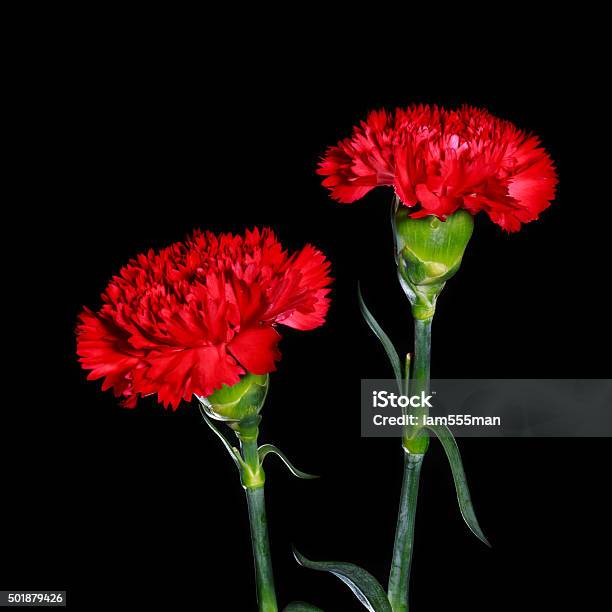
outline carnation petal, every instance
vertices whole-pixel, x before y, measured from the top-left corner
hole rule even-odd
[[[486,110],[466,106],[452,110],[426,105],[414,105],[404,109],[396,109],[394,113],[375,111],[353,129],[353,134],[327,150],[317,172],[326,177],[322,184],[330,190],[332,198],[344,202],[352,202],[366,195],[374,186],[393,185],[396,194],[407,207],[421,206],[410,216],[417,217],[435,215],[444,218],[462,206],[473,215],[484,210],[493,221],[508,231],[517,231],[523,223],[537,219],[540,212],[547,208],[554,197],[557,178],[552,160],[535,137],[492,115]]]
[[[279,360],[281,356],[277,346],[281,337],[272,326],[265,326],[258,328],[248,329],[241,332],[233,339],[228,348],[231,353],[246,370],[254,374],[266,374],[276,369],[275,361]]]
[[[257,374],[266,374],[275,369],[275,363],[280,357],[277,347],[280,336],[271,326],[279,321],[298,329],[311,329],[323,323],[328,307],[329,263],[321,252],[310,246],[293,255],[287,253],[269,228],[254,228],[243,236],[196,231],[188,239],[156,252],[152,250],[129,261],[111,281],[102,297],[103,304],[97,313],[84,308],[77,330],[77,352],[90,380],[103,378],[103,389],[112,389],[125,407],[134,407],[138,397],[153,395],[165,406],[176,409],[182,401],[189,401],[194,394],[206,396],[225,385],[234,385],[247,370]]]

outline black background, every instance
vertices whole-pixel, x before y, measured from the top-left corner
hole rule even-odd
[[[98,38],[99,45],[55,40],[53,60],[39,52],[26,79],[34,88],[25,105],[23,151],[32,162],[15,213],[23,215],[5,239],[15,239],[5,273],[14,280],[5,357],[12,359],[3,414],[2,588],[67,588],[71,608],[116,608],[121,598],[134,610],[158,604],[165,610],[253,610],[255,606],[246,506],[233,464],[191,406],[170,413],[146,398],[131,412],[86,379],[75,360],[74,325],[81,305],[99,306],[99,295],[112,274],[134,254],[179,240],[194,228],[240,232],[246,227],[270,225],[289,249],[312,241],[333,263],[333,301],[326,326],[311,332],[283,331],[282,360],[272,379],[259,439],[279,445],[299,468],[322,475],[320,481],[295,481],[273,457],[266,464],[268,515],[279,603],[302,599],[330,610],[361,610],[348,589],[332,576],[299,568],[291,557],[291,543],[312,559],[354,561],[386,584],[401,477],[402,450],[395,441],[359,438],[359,379],[391,376],[384,353],[359,316],[356,297],[358,279],[371,309],[403,353],[413,343],[409,307],[395,279],[388,216],[391,191],[380,188],[350,207],[332,203],[314,171],[318,158],[372,108],[420,102],[481,105],[539,135],[557,163],[561,180],[557,200],[540,220],[509,236],[480,215],[461,269],[440,297],[433,332],[432,374],[437,377],[576,378],[609,377],[607,285],[609,281],[607,176],[608,150],[596,104],[603,95],[595,49],[564,55],[562,35],[543,44],[523,31],[523,55],[499,55],[506,43],[470,49],[467,60],[421,48],[419,63],[382,48],[335,50],[328,40],[307,60],[283,46],[240,47],[239,60],[194,48],[170,52],[136,44],[117,49],[113,38]],[[596,598],[598,558],[608,534],[609,440],[560,439],[460,440],[476,512],[493,548],[489,550],[470,534],[459,514],[448,464],[435,440],[426,456],[420,492],[411,598],[415,610],[571,609],[575,597],[586,607]]]

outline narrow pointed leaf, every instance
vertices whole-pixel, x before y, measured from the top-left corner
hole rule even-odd
[[[283,612],[324,612],[319,608],[304,602],[297,602],[291,602],[288,606],[284,608]]]
[[[440,440],[448,458],[451,468],[460,510],[463,517],[470,530],[487,546],[491,546],[481,529],[477,520],[471,499],[466,477],[457,443],[450,429],[446,426],[432,425],[427,428],[433,431]]]
[[[409,395],[410,382],[411,366],[411,354],[407,352],[404,368],[404,378],[402,388],[402,394]]]
[[[237,468],[240,470],[241,464],[240,466],[241,460],[240,455],[238,449],[232,446],[221,432],[215,426],[210,418],[206,414],[200,402],[198,400],[198,406],[204,421],[219,438],[222,442],[224,446],[232,458]]]
[[[402,374],[400,360],[397,352],[392,342],[373,316],[365,304],[361,292],[360,286],[358,283],[358,298],[361,313],[370,328],[378,338],[384,348],[393,369],[398,386],[401,391],[402,383]]]
[[[273,445],[268,444],[261,445],[258,450],[260,461],[261,464],[268,453],[276,454],[283,462],[294,476],[303,479],[314,479],[319,478],[319,476],[306,473],[295,468],[287,458],[282,451]]]
[[[294,555],[299,564],[310,569],[332,573],[348,586],[363,606],[370,612],[393,612],[386,594],[379,582],[370,574],[361,568],[351,563],[335,562],[314,562],[307,559],[296,550],[294,549]]]

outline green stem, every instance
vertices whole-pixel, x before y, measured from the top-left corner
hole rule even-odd
[[[246,492],[251,534],[252,546],[254,560],[258,607],[259,612],[278,612],[275,590],[267,525],[264,490],[265,474],[261,465],[257,445],[259,416],[244,418],[237,427],[237,434],[240,441],[243,462],[241,472],[242,483]]]
[[[268,535],[265,505],[264,486],[254,488],[246,488],[246,492],[251,531],[252,545],[255,567],[255,572],[257,591],[258,608],[260,612],[277,612],[278,608],[276,598]]]
[[[417,429],[409,432],[404,436],[403,443],[405,454],[403,479],[388,590],[388,597],[394,612],[407,612],[410,572],[412,560],[415,521],[419,482],[422,463],[429,441],[427,434]],[[430,368],[431,332],[432,317],[425,319],[415,319],[415,351],[413,373],[410,386],[410,395],[429,391]]]
[[[414,366],[412,376],[416,390],[411,393],[419,393],[422,391],[428,393],[429,389],[430,373],[431,337],[431,329],[433,317],[423,320],[415,319],[415,353]]]
[[[428,394],[430,386],[431,329],[433,317],[425,319],[415,318],[414,326],[415,334],[415,353],[413,362],[412,377],[408,385],[408,375],[406,375],[406,382],[405,386],[410,395]],[[427,407],[419,407],[413,410],[413,414],[420,419],[420,425],[409,426],[405,428],[403,439],[403,447],[410,453],[423,454],[427,450],[429,438],[422,426],[422,418],[428,414]]]
[[[424,454],[413,454],[405,451],[404,472],[398,516],[394,549],[388,589],[388,597],[394,612],[406,612],[408,608],[408,594],[416,511],[420,472]]]

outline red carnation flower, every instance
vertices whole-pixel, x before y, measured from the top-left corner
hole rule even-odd
[[[496,223],[508,231],[518,231],[522,224],[536,219],[554,197],[557,178],[553,162],[536,137],[520,130],[511,123],[497,118],[486,111],[467,106],[449,111],[436,106],[418,105],[388,113],[384,110],[373,112],[353,130],[353,135],[328,149],[317,170],[318,174],[325,176],[323,185],[329,188],[333,198],[343,203],[350,203],[362,197],[377,185],[392,186],[404,205],[417,208],[411,217],[434,215],[443,219],[461,207],[474,214],[482,210]]]
[[[224,384],[233,386],[244,373],[263,374],[271,372],[280,356],[277,346],[280,339],[276,323],[307,331],[324,323],[329,304],[330,264],[321,252],[309,245],[291,256],[284,250],[271,229],[247,231],[245,236],[196,232],[188,239],[156,252],[152,250],[131,260],[109,284],[102,296],[105,305],[97,312],[84,308],[77,330],[77,352],[90,380],[104,378],[103,390],[111,388],[126,407],[135,407],[138,397],[156,393],[159,401],[176,409],[181,400],[189,401],[194,394],[207,396]]]

